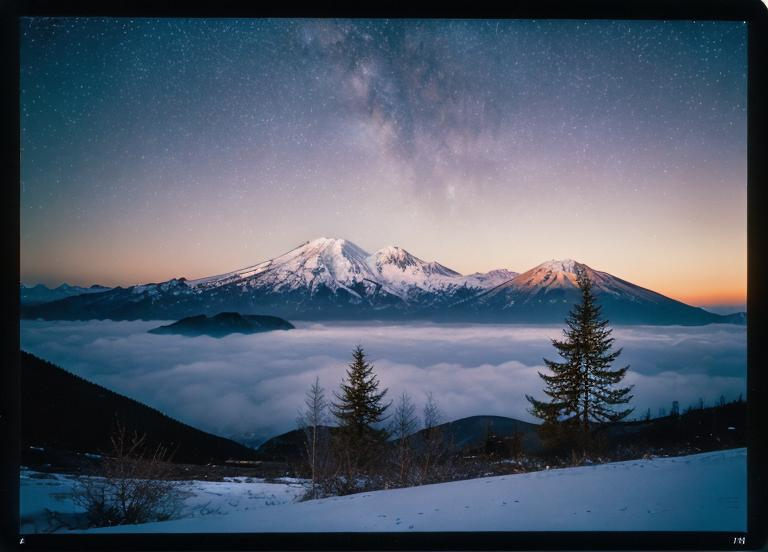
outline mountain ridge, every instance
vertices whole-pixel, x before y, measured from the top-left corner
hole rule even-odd
[[[111,449],[110,437],[114,434],[117,420],[129,431],[147,435],[147,444],[151,449],[161,444],[174,452],[173,461],[201,464],[226,461],[233,458],[251,460],[257,458],[254,451],[232,440],[205,432],[169,416],[156,409],[86,379],[25,351],[21,351],[21,443],[25,449],[30,446],[58,448],[80,452],[95,452],[108,453]]]
[[[98,293],[112,289],[98,284],[94,284],[88,287],[83,286],[71,285],[63,283],[56,287],[49,287],[43,284],[29,285],[20,282],[19,290],[20,294],[20,300],[22,304],[33,304],[49,302],[67,297],[74,296],[86,293]]]
[[[199,279],[176,278],[164,282],[117,288],[100,293],[78,295],[43,304],[22,306],[22,318],[71,319],[177,319],[195,315],[234,311],[246,314],[267,314],[284,318],[316,320],[331,319],[422,319],[442,321],[511,322],[561,322],[578,298],[575,270],[583,267],[593,281],[595,293],[609,319],[616,323],[697,325],[713,323],[745,323],[741,315],[719,315],[688,305],[571,259],[546,261],[523,273],[502,269],[465,276],[435,261],[424,261],[399,246],[388,246],[371,254],[346,239],[320,238],[307,242],[279,256],[239,270]]]

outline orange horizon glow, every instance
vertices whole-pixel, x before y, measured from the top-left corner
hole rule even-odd
[[[738,284],[722,284],[723,277],[703,277],[694,283],[692,279],[680,278],[661,278],[656,275],[607,269],[603,266],[585,262],[590,268],[607,273],[670,298],[692,306],[722,306],[745,305],[747,300],[746,267],[741,270],[733,270],[727,278]],[[30,285],[41,283],[53,288],[63,283],[87,287],[96,284],[112,287],[129,287],[135,285],[164,282],[176,278],[184,278],[191,280],[221,274],[248,266],[249,263],[232,263],[222,266],[207,268],[203,267],[189,273],[173,269],[157,270],[157,264],[153,269],[137,261],[126,264],[123,278],[117,279],[106,273],[100,274],[85,274],[73,271],[60,279],[35,278],[31,271],[22,275],[21,282]],[[514,266],[504,267],[521,273],[534,267],[519,268]],[[269,259],[257,259],[252,265]],[[464,275],[474,272],[464,270]]]
[[[740,293],[736,292],[728,293],[697,295],[690,296],[682,295],[678,295],[671,292],[666,294],[664,291],[654,290],[663,295],[689,305],[694,306],[729,306],[746,304],[746,293]]]

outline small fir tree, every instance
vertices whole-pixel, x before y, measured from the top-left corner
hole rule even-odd
[[[337,449],[349,477],[353,477],[359,470],[365,471],[379,455],[380,449],[389,436],[385,429],[377,427],[386,419],[385,412],[390,405],[383,402],[388,389],[379,392],[379,382],[373,370],[373,365],[367,361],[363,350],[359,345],[353,352],[353,361],[347,369],[346,377],[341,384],[340,393],[333,392],[338,402],[332,402],[331,411],[336,419],[339,427],[339,436]]]
[[[611,365],[621,353],[621,349],[610,352],[614,341],[607,321],[601,317],[601,308],[597,303],[592,290],[592,282],[583,268],[577,265],[576,272],[577,283],[581,292],[581,300],[570,312],[566,320],[567,328],[563,331],[565,340],[552,339],[552,344],[564,361],[558,362],[543,359],[552,375],[539,373],[545,384],[544,393],[549,397],[550,401],[540,401],[526,394],[527,400],[532,404],[531,414],[543,421],[541,431],[542,438],[554,445],[579,446],[585,453],[589,446],[592,423],[615,422],[623,419],[633,412],[632,408],[614,410],[614,406],[627,404],[631,398],[631,386],[618,388],[614,387],[624,378],[629,366],[618,369],[611,369]]]

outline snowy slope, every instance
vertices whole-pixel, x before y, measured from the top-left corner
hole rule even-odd
[[[186,282],[191,287],[211,287],[236,282],[241,282],[252,287],[261,287],[268,286],[275,291],[292,290],[303,288],[312,291],[323,285],[334,291],[342,287],[350,288],[355,284],[374,277],[366,262],[368,254],[354,243],[341,239],[319,238],[308,242],[274,259],[227,274]]]
[[[553,470],[359,494],[259,508],[246,511],[229,511],[226,515],[202,517],[141,525],[96,529],[91,532],[244,532],[469,531],[746,531],[746,449],[734,449],[681,457],[637,460],[593,466]]]
[[[361,248],[348,240],[332,238],[318,238],[274,259],[236,271],[202,279],[187,281],[187,285],[198,293],[220,287],[235,285],[249,293],[257,291],[262,294],[306,293],[311,297],[324,290],[337,295],[341,290],[352,297],[371,301],[385,297],[401,300],[405,304],[429,305],[454,293],[460,289],[465,292],[468,287],[478,292],[506,277],[510,272],[503,270],[467,277],[435,261],[427,262],[396,246],[387,246],[370,255]]]
[[[507,290],[513,290],[521,297],[550,292],[554,290],[577,290],[576,271],[579,267],[586,272],[593,284],[593,290],[598,294],[605,294],[618,297],[624,297],[631,301],[644,301],[657,302],[666,298],[658,294],[620,279],[605,272],[595,270],[586,265],[570,259],[547,261],[515,277],[493,292],[497,294],[503,293]]]
[[[488,289],[496,287],[509,281],[516,277],[519,273],[504,269],[496,269],[485,273],[477,272],[464,277],[464,280],[468,286]]]
[[[390,246],[382,249],[369,256],[367,261],[376,278],[388,289],[406,299],[417,299],[419,295],[426,293],[451,293],[454,289],[465,285],[465,279],[461,274],[436,262],[426,262],[399,247]]]
[[[469,286],[481,289],[494,286],[513,277],[517,274],[505,269],[465,276],[435,261],[427,262],[396,246],[387,246],[370,255],[361,248],[348,240],[332,238],[318,238],[302,245],[279,257],[237,271],[186,282],[192,288],[206,289],[234,283],[255,287],[268,288],[275,292],[304,289],[313,290],[323,285],[334,291],[340,288],[352,289],[360,283],[381,284],[381,289],[404,298],[411,297],[421,292],[443,293],[455,287]]]
[[[582,268],[592,281],[594,294],[609,320],[620,323],[663,324],[704,324],[716,322],[727,322],[724,318],[695,307],[690,306],[602,271],[597,270],[571,259],[547,261],[494,288],[482,292],[463,304],[473,308],[478,312],[504,313],[508,316],[537,317],[548,320],[563,319],[572,305],[580,300],[580,293],[576,280],[576,270]]]
[[[244,512],[294,502],[306,492],[305,481],[288,479],[276,482],[269,482],[256,478],[232,477],[220,482],[210,481],[185,481],[180,483],[180,491],[185,496],[181,515],[189,522],[210,515],[219,516],[234,512]],[[22,468],[20,476],[20,520],[22,533],[41,533],[50,531],[50,519],[45,510],[57,512],[60,518],[75,526],[82,521],[82,508],[73,503],[71,495],[76,481],[74,476],[52,473],[43,473]]]
[[[601,272],[571,259],[565,259],[561,261],[554,260],[545,262],[519,275],[510,281],[508,285],[522,291],[564,289],[577,289],[576,276],[576,268],[582,268],[592,281],[592,286],[596,293],[602,293],[615,296],[623,296],[632,301],[646,301],[657,302],[664,298],[659,294],[632,284],[605,272]]]

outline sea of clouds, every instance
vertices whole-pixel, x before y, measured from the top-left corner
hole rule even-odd
[[[524,395],[529,394],[542,398],[542,382],[537,373],[545,369],[542,358],[559,360],[549,340],[563,336],[559,326],[339,323],[299,323],[296,330],[250,335],[231,335],[223,338],[152,335],[146,331],[167,322],[149,321],[21,321],[21,348],[94,382],[142,402],[191,425],[224,436],[268,438],[294,428],[306,391],[317,376],[330,399],[344,376],[354,346],[362,345],[390,399],[407,390],[420,409],[428,392],[438,401],[446,421],[476,414],[502,415],[532,421]],[[628,326],[614,328],[615,346],[624,348],[615,366],[631,365],[625,381],[633,385],[635,414],[643,415],[649,407],[654,416],[677,399],[682,409],[703,399],[708,405],[717,402],[723,395],[728,401],[746,393],[746,331],[743,326],[712,325],[699,327]]]

